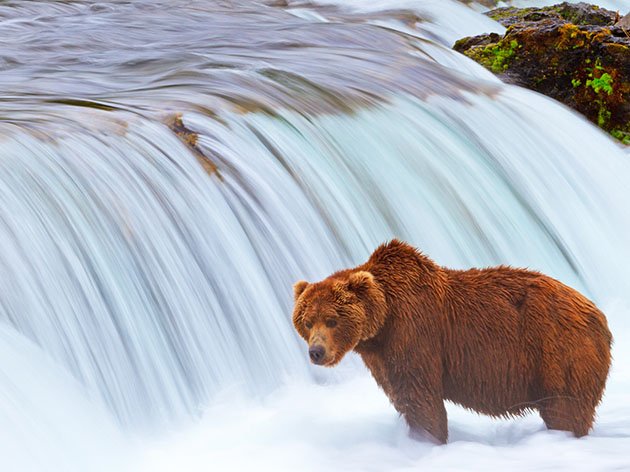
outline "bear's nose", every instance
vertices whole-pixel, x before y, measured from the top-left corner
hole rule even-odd
[[[312,362],[316,364],[320,364],[324,358],[325,352],[325,350],[323,346],[319,345],[315,345],[309,348],[309,355]]]

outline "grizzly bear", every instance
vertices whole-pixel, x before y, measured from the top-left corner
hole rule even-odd
[[[294,286],[295,306],[292,321],[300,336],[308,342],[310,359],[316,365],[335,366],[350,349],[358,353],[394,406],[407,422],[413,434],[429,434],[440,443],[448,441],[447,418],[444,399],[480,413],[496,417],[520,416],[529,410],[538,410],[548,428],[569,431],[580,437],[587,434],[593,423],[596,407],[601,399],[610,366],[612,338],[604,315],[593,303],[575,290],[541,273],[504,266],[484,269],[453,270],[442,267],[408,244],[395,240],[377,248],[367,262],[355,268],[340,271],[317,283],[297,282]]]

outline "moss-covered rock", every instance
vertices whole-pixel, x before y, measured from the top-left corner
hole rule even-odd
[[[625,144],[630,144],[630,32],[624,28],[617,13],[584,3],[574,4],[563,4],[541,8],[500,8],[486,13],[507,27],[506,35],[488,34],[460,40],[455,44],[454,49],[465,54],[495,73],[505,80],[537,91],[560,101],[580,112]]]
[[[583,3],[572,4],[566,3],[545,7],[536,7],[524,8],[508,7],[500,8],[487,12],[486,15],[507,27],[517,23],[532,21],[536,22],[545,19],[565,20],[576,25],[584,25],[607,26],[614,24],[617,17],[617,13],[596,6]]]

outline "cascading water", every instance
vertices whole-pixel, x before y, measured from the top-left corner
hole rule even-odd
[[[130,432],[142,436],[197,418],[219,392],[232,387],[248,396],[264,395],[280,385],[309,379],[313,373],[290,323],[291,284],[299,278],[318,279],[337,269],[362,261],[378,244],[394,236],[411,241],[444,265],[460,267],[506,263],[540,269],[588,293],[598,302],[627,297],[630,281],[624,263],[628,258],[630,155],[591,125],[547,98],[501,84],[477,65],[445,48],[458,29],[448,15],[464,14],[468,34],[501,27],[457,3],[408,2],[396,7],[413,8],[416,16],[401,10],[356,13],[329,5],[269,6],[254,2],[135,2],[9,2],[0,6],[0,36],[4,37],[0,142],[0,349],[5,353],[0,371],[0,432],[13,439],[0,446],[11,470],[116,470]],[[623,318],[611,318],[618,342],[629,332]],[[112,457],[112,461],[90,462],[90,455]]]

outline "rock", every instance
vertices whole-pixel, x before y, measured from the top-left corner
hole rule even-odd
[[[453,48],[465,54],[495,73],[504,80],[542,93],[560,101],[580,112],[625,144],[630,144],[630,33],[616,12],[583,3],[573,4],[564,3],[550,7],[534,8],[498,8],[486,14],[507,27],[506,35],[488,34],[460,39]]]
[[[584,3],[571,4],[566,2],[561,4],[547,7],[535,8],[537,7],[524,8],[508,7],[500,8],[487,12],[486,15],[494,19],[507,28],[513,24],[531,21],[535,22],[545,19],[565,20],[576,25],[608,26],[614,24],[617,14],[609,10],[604,9],[597,6]]]
[[[210,158],[200,147],[198,143],[199,135],[192,131],[185,126],[182,115],[180,114],[176,114],[166,118],[165,123],[188,149],[189,149],[208,174],[217,176],[222,182],[223,178],[221,174],[220,174],[217,166]]]

